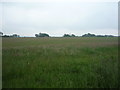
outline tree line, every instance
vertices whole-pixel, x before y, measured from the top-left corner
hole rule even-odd
[[[97,35],[88,33],[83,35],[81,36],[83,37],[115,37],[112,35]]]
[[[1,33],[0,31],[0,37],[19,37],[21,36],[16,34],[10,35],[3,35],[2,31]]]
[[[112,35],[97,35],[89,33],[88,33],[86,34],[85,34],[81,36],[77,36],[73,34],[65,34],[61,37],[115,37]],[[0,37],[19,37],[21,36],[16,34],[10,35],[4,35],[1,31],[0,33]],[[50,37],[50,35],[46,33],[38,33],[40,34],[35,34],[35,37]]]
[[[64,34],[63,37],[115,37],[112,35],[97,35],[89,33],[88,33],[86,34],[85,34],[81,36],[77,36],[73,34]],[[49,34],[43,33],[38,33],[40,34],[35,34],[36,37],[50,37]]]

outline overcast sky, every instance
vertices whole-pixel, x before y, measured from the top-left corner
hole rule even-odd
[[[18,34],[22,36],[33,36],[37,33],[42,32],[47,33],[51,36],[63,36],[64,33],[68,33],[78,35],[82,35],[86,33],[103,34],[103,35],[107,34],[116,35],[118,34],[118,4],[117,0],[110,0],[110,2],[107,2],[109,0],[104,0],[105,2],[98,0],[91,0],[92,2],[85,0],[84,2],[76,0],[75,1],[69,0],[62,0],[57,2],[54,0],[40,0],[40,2],[39,2],[36,0],[26,0],[26,2],[25,2],[22,0],[18,0],[18,2],[14,1],[16,0],[10,0],[8,3],[8,0],[3,0],[3,2],[0,2],[0,31],[1,31],[5,34],[14,34],[14,33]]]

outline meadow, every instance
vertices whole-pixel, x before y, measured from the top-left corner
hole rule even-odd
[[[2,82],[3,88],[114,88],[119,87],[118,78],[118,38],[116,37],[71,37],[65,38],[50,37],[48,38],[3,38],[2,41],[2,69],[3,67],[2,76]]]

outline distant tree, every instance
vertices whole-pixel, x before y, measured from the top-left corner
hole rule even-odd
[[[73,34],[69,35],[71,34],[64,34],[63,37],[75,37],[75,35]]]
[[[106,37],[103,35],[96,35],[96,37]]]
[[[110,35],[108,36],[110,37],[114,37],[116,36]]]
[[[115,37],[112,35],[105,35],[105,37]]]
[[[112,35],[98,35],[87,33],[89,34],[85,34],[81,36],[83,37],[115,37]]]
[[[4,35],[1,37],[11,37],[8,35]]]
[[[12,35],[4,35],[1,37],[20,37],[20,35],[14,34]]]
[[[39,37],[49,37],[49,35],[45,33],[39,33]]]
[[[89,34],[85,34],[81,36],[83,37],[95,37],[97,35],[93,34],[87,33]]]
[[[21,37],[19,35],[15,34],[14,34],[10,37]]]
[[[64,34],[63,37],[70,37],[72,36],[68,34]]]
[[[98,35],[95,37],[115,37],[112,35]]]
[[[11,36],[16,37],[17,37],[17,34],[14,34]]]
[[[3,35],[2,31],[1,33],[0,31],[0,37],[4,36]]]
[[[75,37],[74,33],[73,35],[72,33],[71,37]]]
[[[39,37],[39,35],[37,34],[34,35],[37,37]]]
[[[35,34],[36,37],[50,37],[48,34],[44,33],[38,33],[40,34]]]

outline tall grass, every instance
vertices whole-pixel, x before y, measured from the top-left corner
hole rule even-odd
[[[119,87],[118,82],[118,55],[117,38],[3,38],[3,88],[107,88],[105,87],[110,88]]]

